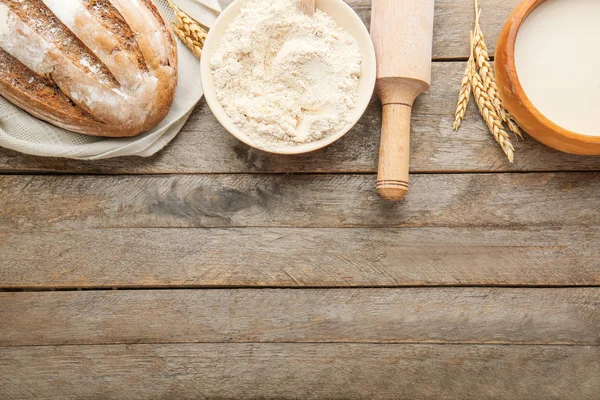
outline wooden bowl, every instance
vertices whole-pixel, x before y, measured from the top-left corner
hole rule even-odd
[[[571,131],[560,126],[551,121],[536,108],[527,96],[519,80],[515,64],[515,45],[520,27],[528,16],[539,6],[547,0],[524,0],[513,12],[506,23],[499,37],[495,57],[495,68],[499,91],[507,109],[525,131],[539,141],[553,148],[568,153],[586,155],[600,155],[600,136],[587,135]]]

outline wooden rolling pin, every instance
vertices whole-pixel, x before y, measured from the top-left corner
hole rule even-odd
[[[431,72],[434,0],[372,0],[371,34],[377,55],[377,80],[376,91],[383,103],[383,120],[377,183],[377,189],[384,198],[395,201],[402,199],[408,190],[410,135],[410,122],[413,103],[417,96],[430,87]]]

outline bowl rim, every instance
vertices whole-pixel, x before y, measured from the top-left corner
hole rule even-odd
[[[262,151],[270,153],[287,155],[304,154],[319,150],[328,146],[345,136],[360,120],[370,103],[375,89],[376,79],[376,58],[374,46],[370,38],[370,34],[365,25],[353,9],[342,0],[326,0],[329,2],[336,1],[341,7],[346,9],[352,24],[355,24],[364,37],[368,37],[367,46],[364,50],[360,45],[362,57],[360,80],[368,79],[366,84],[369,89],[369,95],[364,97],[359,96],[352,115],[354,116],[348,124],[336,134],[311,142],[293,146],[288,146],[277,149],[262,148],[232,122],[217,98],[214,89],[212,70],[210,66],[210,55],[201,57],[201,80],[206,101],[213,114],[224,128],[232,135],[247,145]],[[215,28],[232,20],[239,12],[242,5],[246,0],[234,0],[217,18],[206,38],[204,46],[210,48],[216,45],[221,36],[216,36],[210,32],[216,32]],[[317,0],[317,8],[322,0]],[[357,40],[359,39],[353,34]]]
[[[507,21],[499,37],[496,50],[495,58],[498,83],[500,93],[508,110],[528,133],[536,139],[558,150],[577,154],[600,155],[600,136],[582,134],[565,128],[553,122],[539,111],[528,97],[520,81],[516,67],[515,54],[515,47],[519,31],[523,23],[535,9],[548,0],[523,0],[513,12]],[[519,106],[512,104],[511,100],[518,102]]]

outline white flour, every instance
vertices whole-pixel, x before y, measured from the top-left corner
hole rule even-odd
[[[358,42],[331,17],[318,9],[313,19],[297,11],[296,0],[248,0],[237,17],[228,27],[211,61],[217,97],[233,122],[261,148],[271,150],[314,141],[338,132],[346,126],[357,100],[358,89],[361,67],[361,56]]]

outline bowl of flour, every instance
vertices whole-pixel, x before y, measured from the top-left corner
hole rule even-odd
[[[345,135],[358,121],[369,104],[375,85],[376,76],[375,53],[368,31],[356,13],[342,0],[316,0],[317,10],[312,18],[296,10],[296,0],[236,0],[221,14],[211,29],[205,42],[201,61],[202,83],[208,105],[221,124],[233,135],[246,144],[264,151],[281,154],[300,154],[323,148]]]

